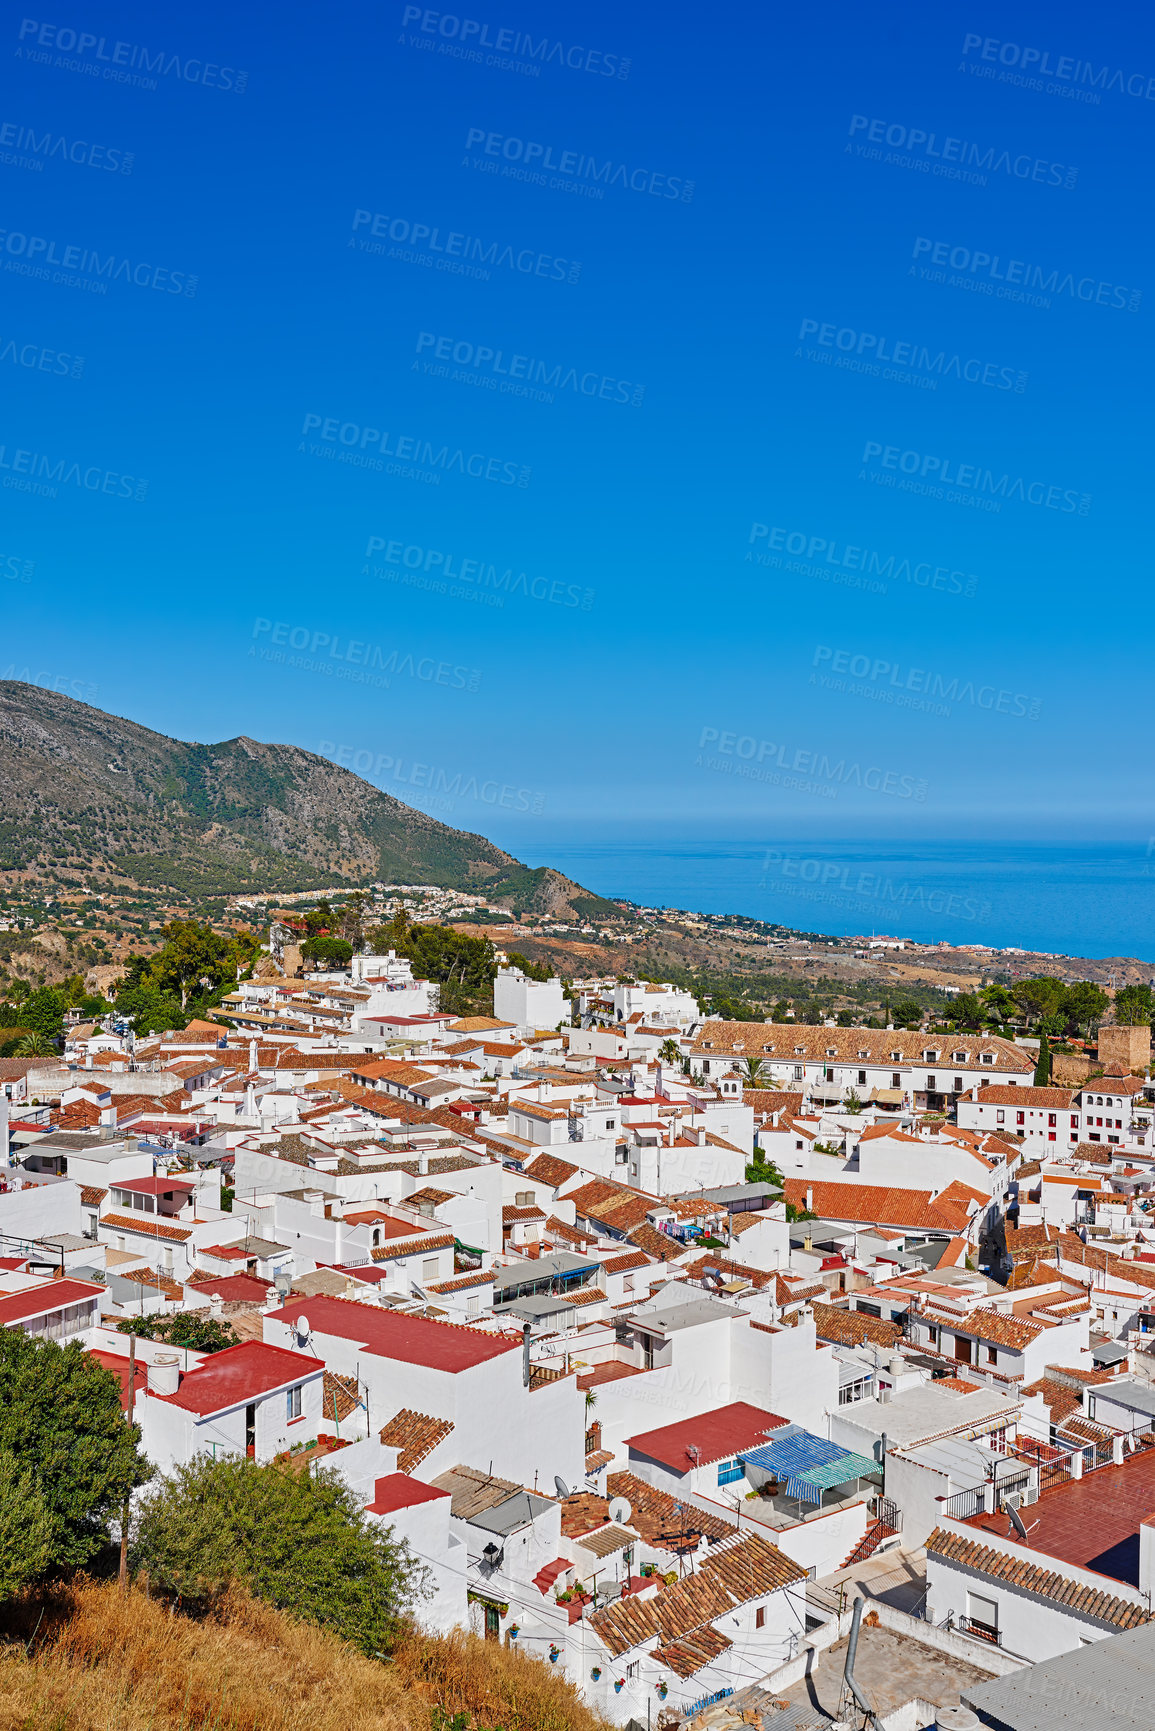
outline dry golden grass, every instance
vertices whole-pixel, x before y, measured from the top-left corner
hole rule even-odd
[[[124,1597],[112,1585],[82,1585],[21,1609],[39,1624],[32,1641],[0,1647],[0,1731],[430,1731],[430,1708],[439,1703],[449,1714],[464,1712],[484,1727],[503,1726],[512,1731],[607,1731],[562,1680],[541,1663],[471,1637],[404,1639],[392,1665],[372,1662],[333,1637],[233,1591],[213,1619],[192,1621],[136,1590]]]

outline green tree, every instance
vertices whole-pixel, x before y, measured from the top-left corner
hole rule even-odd
[[[1006,1024],[1015,1015],[1017,1007],[1014,998],[1007,987],[997,982],[992,982],[982,989],[981,998],[986,1006],[989,1019],[1000,1024]]]
[[[665,1065],[676,1065],[682,1063],[682,1056],[676,1040],[669,1038],[664,1041],[659,1049],[659,1057]]]
[[[151,980],[161,991],[179,997],[182,1013],[194,992],[198,995],[226,982],[235,983],[236,964],[231,942],[207,924],[192,919],[171,921],[163,928],[164,946],[150,961],[148,972]]]
[[[1039,1020],[1056,1012],[1064,999],[1066,989],[1060,980],[1048,977],[1019,981],[1011,990],[1011,994],[1029,1029],[1032,1017]]]
[[[108,1517],[119,1513],[126,1493],[149,1478],[151,1470],[138,1452],[139,1428],[125,1424],[119,1380],[76,1342],[63,1347],[8,1328],[0,1331],[0,1449],[11,1453],[20,1471],[29,1473],[47,1511],[51,1527],[51,1564],[64,1568],[83,1567],[108,1541]]]
[[[962,993],[953,1001],[948,1013],[951,1021],[959,1028],[978,1030],[984,1026],[988,1013],[988,1007],[977,994]]]
[[[30,1471],[21,1470],[11,1452],[0,1450],[0,1600],[6,1600],[21,1588],[42,1577],[48,1569],[53,1554],[53,1523],[47,1507]]]
[[[1051,1078],[1052,1062],[1047,1033],[1044,1031],[1041,1035],[1038,1056],[1034,1078],[1034,1085],[1041,1087],[1049,1086]]]
[[[60,1040],[63,1032],[62,1019],[66,1005],[62,994],[50,987],[42,987],[28,995],[21,1008],[21,1023],[48,1041]]]
[[[765,1071],[764,1059],[752,1055],[743,1060],[740,1069],[744,1087],[759,1088],[763,1083]]]
[[[1089,1039],[1092,1025],[1102,1017],[1110,1002],[1107,994],[1091,981],[1081,981],[1068,986],[1064,991],[1061,1007],[1067,1030],[1074,1034],[1082,1033]]]
[[[42,1057],[54,1054],[56,1049],[52,1042],[42,1034],[33,1032],[25,1035],[16,1043],[14,1055],[20,1057]]]
[[[891,1018],[896,1026],[921,1023],[923,1012],[923,1006],[915,999],[901,999],[894,1004]]]
[[[863,1110],[863,1102],[855,1089],[851,1088],[846,1093],[843,1100],[843,1110],[851,1115],[858,1116]]]
[[[139,1035],[178,1028],[183,1024],[184,1014],[178,999],[162,991],[150,982],[139,985],[123,986],[117,991],[115,1008],[118,1014],[131,1021],[135,1032]]]
[[[344,968],[349,966],[353,953],[353,944],[346,939],[324,935],[312,935],[301,946],[302,960],[316,962],[330,968]]]
[[[264,1601],[337,1634],[372,1656],[387,1651],[400,1620],[423,1589],[423,1573],[402,1543],[365,1513],[360,1500],[335,1473],[304,1474],[276,1465],[260,1466],[240,1455],[213,1459],[203,1452],[156,1485],[141,1508],[133,1554],[134,1565],[147,1568],[152,1585],[194,1601],[211,1602],[235,1579]]]
[[[1153,1019],[1153,1009],[1152,990],[1150,985],[1126,986],[1117,992],[1114,1001],[1115,1022],[1124,1025],[1150,1025]]]
[[[117,1323],[118,1331],[170,1345],[177,1348],[212,1353],[239,1344],[239,1336],[227,1322],[189,1312],[178,1312],[168,1315],[151,1315],[126,1318]]]

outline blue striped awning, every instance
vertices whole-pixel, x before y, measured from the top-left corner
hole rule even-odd
[[[740,1456],[744,1464],[759,1468],[786,1482],[787,1494],[811,1502],[820,1501],[823,1490],[878,1472],[877,1462],[792,1425],[789,1435],[776,1434],[775,1439]]]

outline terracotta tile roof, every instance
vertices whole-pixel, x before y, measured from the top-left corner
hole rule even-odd
[[[676,1241],[658,1231],[651,1222],[645,1221],[627,1233],[627,1241],[635,1245],[649,1257],[660,1262],[675,1258],[682,1253],[682,1249]]]
[[[502,1210],[503,1224],[512,1224],[525,1221],[536,1220],[543,1220],[547,1218],[543,1210],[535,1206],[527,1206],[505,1205]]]
[[[706,1647],[713,1647],[720,1638],[728,1646],[728,1641],[709,1625],[741,1605],[807,1579],[804,1571],[781,1551],[756,1534],[734,1534],[702,1560],[697,1570],[652,1598],[625,1597],[594,1613],[587,1621],[615,1658],[655,1637],[666,1651],[673,1646],[688,1669],[686,1675],[707,1659],[692,1663],[693,1647],[700,1634]]]
[[[326,1368],[322,1381],[322,1419],[342,1422],[361,1405],[358,1383],[356,1377],[342,1377]]]
[[[947,1231],[953,1234],[965,1228],[972,1211],[966,1199],[980,1194],[960,1184],[952,1185],[932,1203],[929,1191],[902,1188],[788,1178],[784,1180],[785,1199],[798,1207],[807,1207],[807,1193],[811,1193],[810,1209],[823,1218],[866,1224],[878,1224],[915,1230]]]
[[[1070,1579],[1061,1574],[955,1533],[937,1527],[924,1542],[927,1553],[980,1574],[993,1581],[1005,1582],[1023,1591],[1080,1612],[1087,1617],[1125,1630],[1152,1621],[1152,1615],[1141,1606]]]
[[[720,1252],[712,1253],[706,1252],[681,1265],[686,1278],[703,1281],[708,1270],[719,1270],[725,1279],[747,1279],[759,1291],[774,1282],[774,1273],[738,1263]]]
[[[541,1154],[523,1168],[526,1176],[556,1188],[575,1176],[579,1169],[577,1166],[555,1155]]]
[[[871,1316],[859,1311],[851,1311],[818,1302],[812,1305],[817,1339],[849,1347],[868,1343],[891,1347],[902,1338],[902,1328],[898,1323]]]
[[[988,1085],[979,1096],[978,1104],[1012,1105],[1022,1109],[1068,1109],[1073,1101],[1076,1090],[1055,1087]]]
[[[936,1037],[902,1030],[838,1029],[792,1024],[767,1024],[707,1020],[691,1046],[692,1057],[761,1057],[783,1062],[821,1062],[833,1051],[836,1062],[848,1063],[867,1053],[861,1061],[886,1068],[892,1064],[925,1066],[924,1051],[933,1048],[941,1054],[935,1062],[940,1069],[965,1061],[952,1058],[954,1050],[967,1051],[969,1066],[978,1070],[980,1053],[992,1053],[996,1064],[982,1067],[1023,1074],[1034,1071],[1035,1064],[1020,1047],[1000,1037],[957,1034]],[[891,1055],[896,1051],[902,1054],[896,1061]]]
[[[695,1550],[702,1536],[712,1541],[723,1538],[734,1530],[734,1525],[678,1501],[673,1496],[650,1485],[632,1473],[621,1471],[608,1476],[607,1487],[610,1498],[623,1497],[630,1502],[632,1511],[629,1523],[648,1544],[675,1554],[682,1550]]]
[[[384,1245],[372,1249],[370,1253],[373,1261],[377,1262],[390,1260],[395,1257],[422,1254],[450,1247],[454,1244],[454,1234],[421,1233],[416,1227],[412,1236],[393,1240]]]
[[[606,1272],[615,1274],[628,1272],[649,1265],[649,1259],[643,1251],[637,1250],[608,1259],[601,1264]]]
[[[551,1236],[558,1237],[583,1247],[596,1245],[599,1241],[596,1236],[586,1233],[554,1216],[549,1216],[546,1221],[546,1230]]]
[[[574,1493],[561,1504],[561,1531],[564,1538],[576,1539],[586,1533],[594,1531],[608,1523],[608,1499],[586,1491]]]
[[[427,1290],[440,1294],[446,1294],[492,1284],[494,1277],[492,1272],[467,1274],[445,1282],[430,1285]]]
[[[558,1295],[572,1305],[579,1307],[606,1301],[606,1293],[600,1286],[590,1285],[585,1287],[572,1290]]]
[[[1043,1332],[1044,1324],[1021,1317],[1008,1316],[992,1308],[978,1307],[969,1311],[964,1318],[957,1319],[947,1316],[930,1306],[919,1306],[913,1311],[916,1315],[933,1317],[936,1321],[945,1322],[954,1332],[974,1336],[980,1341],[1021,1351]]]
[[[130,1230],[135,1232],[170,1240],[184,1242],[192,1237],[192,1229],[176,1227],[166,1224],[156,1215],[143,1214],[128,1216],[109,1214],[103,1216],[100,1225],[117,1230]]]
[[[80,1190],[82,1205],[91,1207],[98,1206],[108,1194],[107,1189],[94,1186],[83,1185]]]
[[[411,1409],[401,1409],[380,1431],[380,1443],[402,1450],[398,1459],[398,1471],[410,1474],[454,1429],[453,1422],[419,1413]]]
[[[730,1640],[708,1623],[682,1639],[659,1645],[652,1655],[657,1661],[683,1679],[687,1678],[715,1659],[733,1644]]]
[[[607,1464],[614,1458],[613,1451],[603,1449],[589,1452],[585,1455],[585,1466],[587,1474],[594,1473]]]

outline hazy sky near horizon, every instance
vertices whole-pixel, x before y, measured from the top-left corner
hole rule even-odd
[[[405,6],[155,9],[90,0],[52,18],[4,9],[2,421],[4,677],[34,678],[167,733],[210,741],[243,733],[320,750],[461,827],[487,829],[484,802],[436,802],[455,775],[498,788],[491,827],[545,810],[554,824],[656,823],[833,835],[1150,835],[1149,705],[1153,240],[1147,209],[1155,125],[1155,24],[1136,6],[990,5],[698,9],[466,0],[457,12]]]

